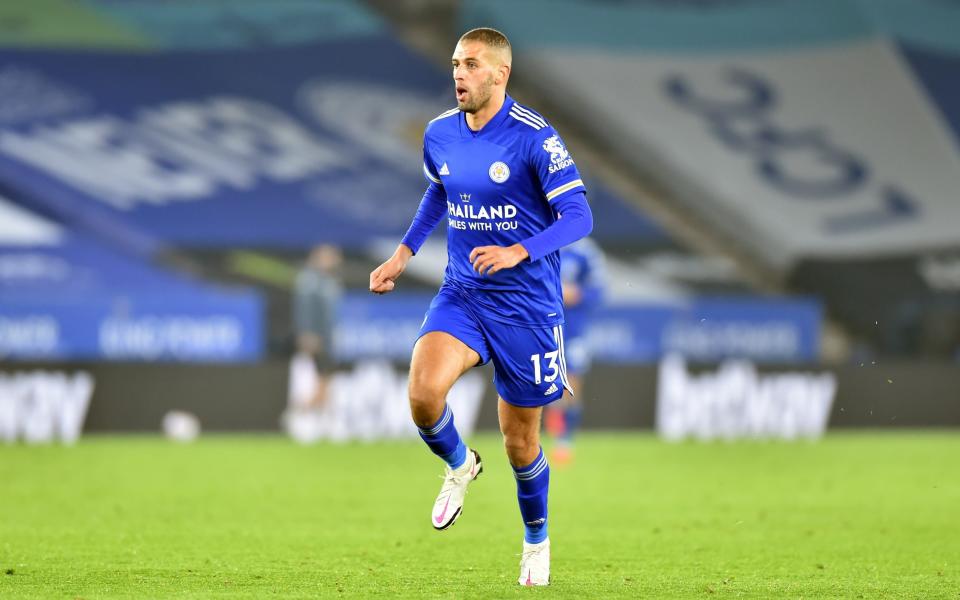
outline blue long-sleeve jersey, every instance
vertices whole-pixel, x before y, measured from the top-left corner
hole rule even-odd
[[[446,213],[448,229],[448,262],[444,282],[468,296],[476,308],[489,318],[515,324],[534,326],[552,325],[563,322],[559,246],[588,234],[593,222],[584,194],[585,188],[575,164],[556,131],[537,113],[506,97],[503,107],[479,132],[471,131],[462,112],[453,108],[430,121],[424,135],[424,174],[431,183],[415,220],[402,242],[416,252],[430,231]],[[474,247],[489,245],[508,246],[522,242],[531,256],[513,268],[482,277],[474,271],[468,256]]]

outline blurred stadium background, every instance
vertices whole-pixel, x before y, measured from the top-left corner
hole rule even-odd
[[[333,350],[344,372],[387,360],[400,375],[424,310],[443,273],[443,225],[395,294],[380,299],[365,293],[368,271],[389,254],[411,219],[424,186],[418,156],[423,123],[451,103],[446,61],[458,32],[481,22],[505,29],[518,46],[512,93],[552,117],[589,179],[597,239],[608,259],[612,289],[590,337],[597,356],[586,426],[653,427],[659,363],[668,354],[708,367],[732,358],[775,371],[831,373],[838,383],[828,405],[828,427],[960,425],[960,182],[957,5],[950,2],[559,2],[433,2],[166,2],[130,1],[8,3],[3,6],[0,117],[0,344],[6,390],[18,373],[88,373],[94,383],[84,431],[156,430],[167,410],[190,410],[208,430],[275,430],[286,402],[287,360],[293,348],[292,296],[296,272],[314,244],[342,246],[344,297]],[[23,397],[15,418],[6,413],[0,431],[16,433],[44,403]],[[349,384],[379,386],[388,372],[370,368]],[[483,402],[477,424],[494,426],[493,403]]]
[[[416,438],[405,404],[405,371],[412,342],[445,265],[444,225],[413,262],[396,293],[377,298],[366,292],[368,273],[390,253],[410,222],[422,194],[421,139],[423,123],[452,105],[447,59],[460,32],[482,24],[502,29],[515,45],[511,95],[545,113],[561,133],[587,180],[596,225],[593,236],[606,256],[612,288],[589,336],[596,360],[587,382],[585,429],[653,432],[666,439],[815,438],[851,429],[951,428],[934,439],[952,440],[960,421],[960,7],[956,0],[325,0],[162,1],[158,0],[38,0],[0,3],[0,441],[0,473],[31,456],[22,444],[85,442],[87,434],[156,432],[172,410],[194,416],[202,432],[281,432],[288,401],[296,275],[313,246],[330,243],[341,248],[343,296],[333,335],[335,368],[323,431],[306,437],[342,441]],[[497,429],[491,373],[481,369],[456,389],[464,427],[482,432]]]

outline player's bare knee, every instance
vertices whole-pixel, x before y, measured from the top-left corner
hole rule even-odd
[[[539,440],[537,436],[510,433],[504,432],[504,447],[507,455],[511,463],[515,466],[523,466],[533,461],[539,452]]]
[[[408,388],[411,404],[415,403],[420,404],[438,404],[442,405],[448,391],[449,387],[446,383],[435,379],[424,377],[411,377]]]
[[[434,424],[442,414],[446,396],[448,390],[446,385],[428,379],[411,377],[408,390],[410,406],[414,422],[421,427],[428,427]]]

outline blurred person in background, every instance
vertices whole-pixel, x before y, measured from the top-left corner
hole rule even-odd
[[[568,380],[573,393],[565,393],[562,399],[548,408],[545,420],[547,430],[554,440],[554,446],[551,458],[559,464],[569,463],[573,456],[573,438],[580,424],[583,405],[583,391],[584,379],[591,365],[591,351],[588,344],[588,330],[593,317],[605,298],[607,281],[603,252],[591,238],[583,238],[561,249],[561,277],[565,320],[564,329],[564,338]]]
[[[494,363],[500,426],[508,459],[513,470],[524,533],[518,584],[530,586],[550,584],[550,541],[547,535],[548,463],[539,442],[543,406],[561,398],[567,384],[564,364],[559,249],[589,234],[593,225],[592,215],[577,167],[556,131],[536,112],[514,101],[505,93],[513,62],[510,45],[503,33],[486,27],[469,31],[460,38],[451,59],[457,106],[429,121],[424,134],[424,175],[430,181],[414,220],[392,257],[370,273],[370,291],[379,294],[391,292],[412,257],[439,222],[446,219],[448,262],[443,283],[424,320],[411,360],[409,394],[412,417],[429,449],[446,463],[444,482],[434,503],[430,521],[436,530],[446,529],[461,515],[467,487],[482,471],[481,456],[462,441],[445,397],[453,385],[467,370],[490,361]]]
[[[311,250],[305,263],[296,275],[293,291],[293,318],[295,350],[290,363],[288,393],[288,408],[292,411],[322,410],[326,406],[329,378],[335,364],[332,353],[333,334],[343,289],[338,270],[342,261],[342,254],[338,246],[322,243]]]

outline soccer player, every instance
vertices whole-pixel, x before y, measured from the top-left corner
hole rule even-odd
[[[429,307],[412,354],[408,395],[413,419],[428,447],[446,463],[446,476],[430,516],[433,527],[442,531],[460,517],[468,485],[483,471],[480,456],[462,441],[445,397],[456,380],[471,367],[493,361],[499,420],[507,457],[514,470],[520,511],[525,529],[519,584],[545,585],[549,584],[550,543],[547,533],[548,463],[539,444],[542,406],[561,398],[567,385],[562,332],[563,312],[558,249],[590,233],[593,221],[579,172],[557,133],[541,115],[505,94],[513,60],[508,39],[496,29],[479,28],[462,35],[451,58],[457,106],[428,122],[424,136],[424,173],[429,183],[413,222],[393,255],[370,274],[370,291],[381,294],[392,291],[398,278],[433,228],[446,216],[448,256],[444,282]]]
[[[602,251],[591,238],[583,238],[561,249],[561,274],[565,319],[564,328],[568,379],[573,393],[564,395],[563,399],[547,409],[546,422],[547,429],[556,440],[551,457],[557,463],[567,463],[572,459],[573,439],[581,419],[583,380],[590,367],[591,354],[587,341],[587,335],[590,321],[604,300],[606,284],[606,269]]]

